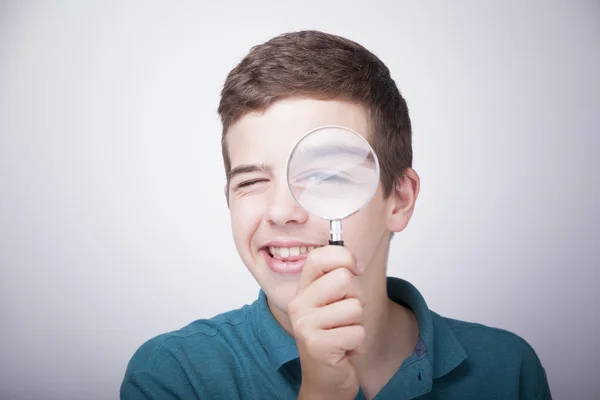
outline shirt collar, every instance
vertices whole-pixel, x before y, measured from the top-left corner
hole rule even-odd
[[[430,364],[427,369],[431,371],[432,378],[438,378],[447,374],[459,365],[466,359],[467,355],[462,345],[446,321],[436,313],[429,309],[423,297],[415,287],[407,281],[393,277],[387,277],[387,283],[388,297],[394,301],[409,308],[415,313],[418,323],[420,340],[415,349],[413,356],[424,359]]]
[[[412,309],[416,316],[418,323],[420,339],[412,356],[403,365],[411,364],[419,369],[420,380],[425,389],[430,389],[432,379],[440,377],[450,372],[464,361],[467,356],[465,350],[452,330],[443,318],[429,309],[424,299],[417,289],[407,281],[393,277],[387,277],[387,284],[388,297],[394,301]],[[268,306],[265,292],[261,288],[258,298],[253,304],[254,324],[258,339],[265,350],[274,367],[278,370],[285,364],[299,357],[298,350],[294,338],[285,331],[272,314]],[[401,367],[400,372],[405,368]]]

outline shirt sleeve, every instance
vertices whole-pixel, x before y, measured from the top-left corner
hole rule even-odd
[[[552,398],[549,386],[545,369],[541,367],[540,366],[543,377],[541,378],[541,382],[539,386],[537,397],[534,399],[539,400],[552,400]]]
[[[552,398],[546,372],[538,356],[533,348],[527,343],[523,341],[523,348],[520,378],[520,394],[519,398],[522,400],[552,400]]]
[[[197,394],[188,377],[178,360],[175,353],[156,338],[143,344],[135,353],[129,362],[120,388],[120,400],[163,400],[198,399]]]

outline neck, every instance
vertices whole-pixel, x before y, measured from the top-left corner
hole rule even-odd
[[[373,398],[385,385],[392,377],[400,367],[404,360],[411,355],[418,339],[418,326],[416,318],[412,311],[390,300],[387,294],[387,285],[385,268],[372,268],[373,276],[365,275],[363,285],[370,295],[367,299],[364,309],[364,324],[366,335],[363,352],[353,356],[352,363],[357,370],[361,387],[367,399]]]

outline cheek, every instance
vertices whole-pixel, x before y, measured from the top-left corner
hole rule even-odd
[[[263,210],[265,202],[259,195],[255,196],[250,196],[243,198],[233,199],[230,203],[230,212],[232,228],[235,243],[239,251],[245,253],[249,251],[249,247],[254,234],[258,228],[263,218],[264,213]]]
[[[381,238],[387,227],[385,215],[385,207],[374,200],[373,202],[356,214],[343,221],[343,232],[345,243],[350,250],[363,262],[369,262],[374,256],[380,242]]]

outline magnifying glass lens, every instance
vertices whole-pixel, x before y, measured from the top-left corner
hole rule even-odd
[[[312,214],[324,219],[333,220],[340,220],[354,214],[368,203],[376,191],[379,181],[379,166],[374,151],[363,137],[351,130],[341,127],[323,127],[310,132],[299,141],[291,152],[288,160],[287,175],[289,189],[298,204]]]

